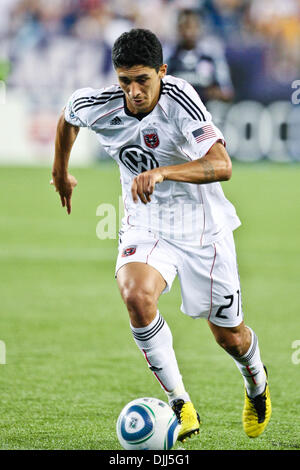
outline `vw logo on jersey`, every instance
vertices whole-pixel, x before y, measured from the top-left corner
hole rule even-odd
[[[153,128],[145,129],[142,131],[144,139],[145,144],[150,148],[156,148],[159,144],[160,143],[158,135],[157,130]]]
[[[143,172],[159,167],[159,164],[152,153],[143,149],[141,146],[135,145],[129,145],[122,148],[120,152],[120,159],[123,164],[135,175],[137,175]]]

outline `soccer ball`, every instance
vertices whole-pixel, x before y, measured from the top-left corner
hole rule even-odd
[[[158,399],[144,397],[129,402],[122,410],[118,418],[116,428],[118,439],[123,448],[127,450],[167,450],[171,449],[177,439],[179,428],[180,427],[176,416],[171,407],[166,403]]]

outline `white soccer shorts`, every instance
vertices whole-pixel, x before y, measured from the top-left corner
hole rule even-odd
[[[180,283],[182,303],[181,308],[182,312],[193,318],[206,318],[216,325],[226,327],[233,327],[239,325],[243,319],[240,284],[236,256],[235,246],[232,232],[228,232],[223,238],[209,245],[203,247],[182,245],[177,242],[158,238],[150,232],[139,230],[130,230],[121,236],[116,267],[116,274],[123,265],[132,262],[140,262],[148,264],[161,273],[167,285],[163,293],[169,291],[177,274]]]

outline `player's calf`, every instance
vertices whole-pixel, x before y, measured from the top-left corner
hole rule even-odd
[[[257,437],[263,432],[269,421],[271,416],[271,403],[269,387],[267,381],[265,368],[261,359],[257,336],[252,329],[246,326],[242,322],[240,326],[224,331],[224,328],[214,325],[210,325],[219,344],[230,354],[241,373],[243,377],[245,386],[245,401],[243,413],[243,426],[246,433],[249,437]]]

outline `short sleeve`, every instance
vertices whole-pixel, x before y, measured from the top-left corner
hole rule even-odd
[[[188,146],[191,150],[190,155],[194,156],[195,159],[203,157],[217,141],[221,141],[225,146],[225,140],[223,134],[213,123],[211,115],[207,110],[194,88],[187,83],[184,90],[186,103],[189,105],[184,112],[181,112],[179,119],[179,128],[186,140]]]
[[[88,126],[87,118],[87,114],[84,110],[85,106],[88,102],[93,94],[95,90],[91,88],[83,88],[75,91],[70,97],[65,107],[65,120],[71,124],[75,126],[84,127]]]
[[[195,123],[186,123],[186,126],[184,132],[189,145],[192,149],[192,154],[195,155],[195,158],[200,158],[206,155],[210,149],[216,142],[221,141],[225,147],[225,140],[223,135],[219,129],[215,126],[211,120],[203,123],[197,123],[195,126]]]

